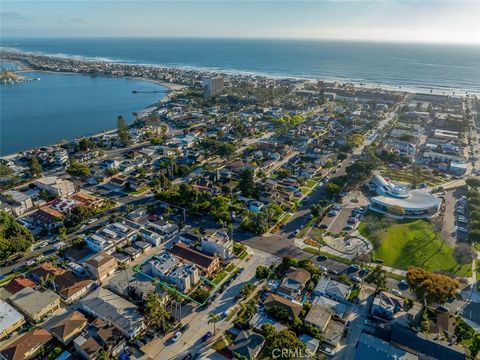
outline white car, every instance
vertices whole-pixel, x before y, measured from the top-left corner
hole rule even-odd
[[[172,342],[174,343],[177,342],[182,335],[182,332],[178,331],[177,331],[172,338]]]
[[[391,292],[396,295],[399,296],[403,295],[402,294],[401,291],[400,291],[397,289],[391,289]]]
[[[35,260],[31,259],[32,260],[28,260],[26,263],[27,266],[31,266],[35,264],[36,262]]]

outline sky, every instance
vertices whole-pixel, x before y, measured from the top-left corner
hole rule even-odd
[[[42,1],[0,0],[0,37],[70,37],[141,37],[276,38],[328,39],[409,42],[462,43],[480,44],[480,0],[321,0],[299,1],[277,0],[227,0],[205,1],[201,0],[177,1],[75,0]]]

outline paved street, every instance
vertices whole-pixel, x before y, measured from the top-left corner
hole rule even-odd
[[[171,344],[169,340],[173,333],[167,335],[163,338],[154,340],[141,349],[146,353],[145,358],[151,358],[160,360],[169,359],[180,359],[188,353],[194,354],[200,351],[204,345],[201,341],[201,337],[208,331],[213,331],[213,324],[206,326],[208,323],[208,315],[211,313],[221,316],[229,308],[235,305],[234,298],[238,294],[243,284],[254,280],[256,267],[259,265],[267,265],[280,260],[275,256],[263,252],[250,250],[253,254],[250,260],[241,264],[245,269],[226,291],[217,297],[208,308],[199,311],[195,310],[182,319],[182,323],[190,325],[189,329],[182,335],[178,342]],[[222,320],[216,324],[217,334],[231,327],[232,323],[231,321]],[[209,343],[215,342],[213,340]]]

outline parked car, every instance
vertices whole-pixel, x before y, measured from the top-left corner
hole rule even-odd
[[[171,340],[172,340],[173,343],[177,342],[179,340],[183,333],[181,331],[177,331],[174,335]]]
[[[396,295],[399,296],[403,295],[402,294],[401,291],[400,291],[397,289],[391,289],[391,292]]]
[[[209,331],[201,337],[201,341],[204,342],[206,342],[212,335],[213,334]]]

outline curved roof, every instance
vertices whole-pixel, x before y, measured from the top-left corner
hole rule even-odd
[[[439,207],[441,203],[440,199],[433,195],[420,190],[411,190],[410,193],[410,197],[405,198],[401,198],[384,195],[375,196],[371,200],[386,206],[398,206],[405,209],[421,211]]]

